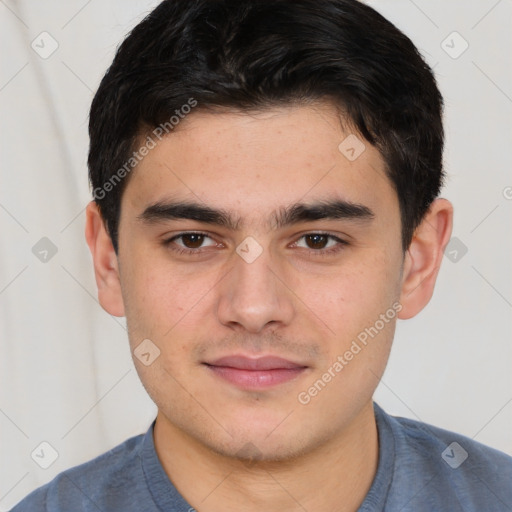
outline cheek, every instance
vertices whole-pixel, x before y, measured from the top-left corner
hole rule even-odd
[[[169,340],[175,338],[186,327],[195,326],[196,331],[204,320],[205,309],[210,299],[209,292],[213,289],[218,278],[216,272],[199,272],[172,267],[164,258],[148,257],[143,254],[139,255],[134,253],[129,265],[125,266],[123,278],[123,295],[125,304],[127,321],[133,338],[137,339],[142,336],[157,340],[168,350]],[[173,341],[173,352],[179,349],[179,344]]]
[[[353,334],[355,330],[360,329],[375,322],[381,313],[385,313],[399,296],[399,266],[391,262],[389,258],[379,256],[367,259],[359,258],[340,266],[338,270],[322,277],[313,279],[309,278],[302,279],[300,285],[300,296],[304,298],[304,303],[310,307],[337,335]]]
[[[133,342],[142,336],[152,339],[160,338],[176,321],[181,312],[176,310],[176,297],[179,296],[173,284],[171,276],[160,267],[154,264],[152,260],[136,253],[132,252],[127,260],[123,262],[121,277],[123,285],[122,289],[126,312],[126,317],[131,339]]]

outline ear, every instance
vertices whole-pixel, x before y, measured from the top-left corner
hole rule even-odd
[[[446,246],[451,236],[453,221],[453,207],[450,202],[444,199],[435,199],[414,234],[410,245],[405,255],[400,300],[402,307],[398,317],[402,319],[407,319],[416,315],[427,305],[431,298]]]
[[[120,280],[119,276],[118,259],[113,247],[112,242],[98,207],[95,201],[91,201],[86,208],[86,218],[85,237],[93,258],[95,277],[98,290],[98,298],[101,305],[105,311],[112,315],[120,317],[124,315],[124,305],[122,297]]]

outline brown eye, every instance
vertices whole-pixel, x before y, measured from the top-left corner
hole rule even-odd
[[[310,255],[319,256],[330,256],[336,254],[349,244],[345,241],[331,234],[318,232],[316,233],[312,232],[304,235],[294,244],[297,247],[308,250]]]
[[[201,248],[205,238],[205,235],[196,233],[187,234],[181,235],[182,242],[184,247],[191,249]]]
[[[318,234],[312,234],[304,236],[305,240],[308,247],[312,249],[324,249],[328,243],[329,237],[328,235]]]
[[[181,255],[185,254],[190,255],[198,255],[206,251],[219,246],[207,233],[195,232],[184,232],[162,242],[164,246]]]

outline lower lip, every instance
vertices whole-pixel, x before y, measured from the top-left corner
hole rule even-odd
[[[257,370],[247,370],[228,367],[207,365],[208,368],[218,376],[231,383],[243,389],[263,389],[268,388],[291,381],[304,372],[306,368],[302,367],[287,369]]]

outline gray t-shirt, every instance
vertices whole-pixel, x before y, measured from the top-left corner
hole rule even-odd
[[[512,457],[483,445],[463,436],[416,421],[389,416],[378,405],[374,404],[379,436],[379,456],[377,472],[369,492],[357,512],[424,512],[495,512],[512,511]],[[194,510],[179,493],[167,476],[156,454],[153,439],[153,423],[146,433],[129,439],[115,448],[91,461],[63,472],[52,481],[36,490],[14,507],[11,512],[73,512],[84,511],[99,512],[190,512]]]

